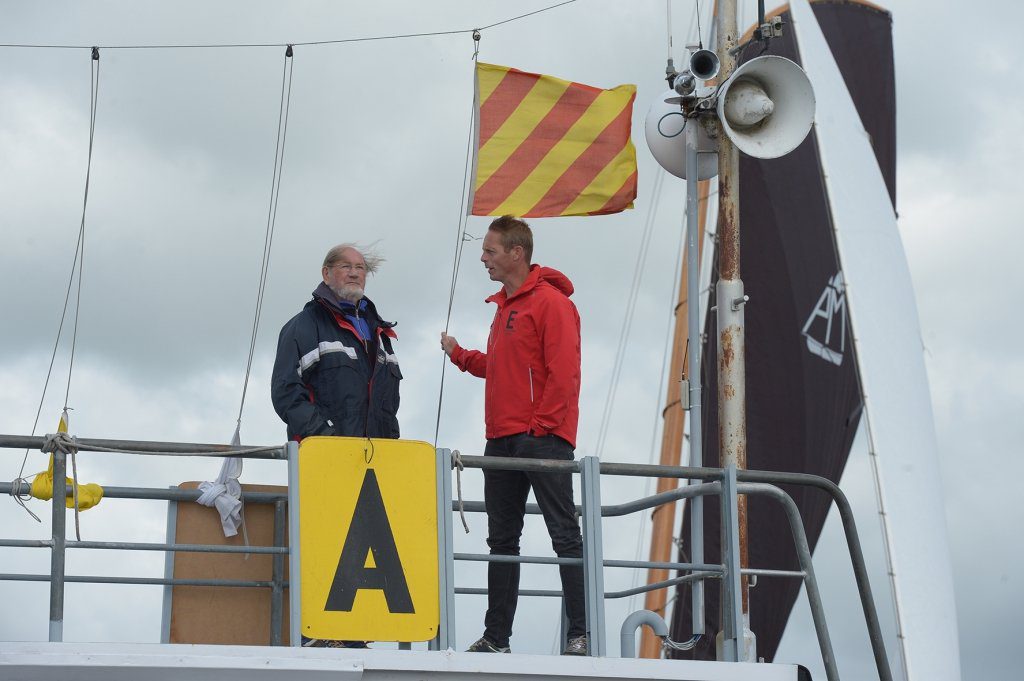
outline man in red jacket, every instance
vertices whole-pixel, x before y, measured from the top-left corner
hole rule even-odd
[[[493,281],[501,282],[503,288],[486,300],[498,306],[490,331],[486,353],[462,348],[454,337],[441,333],[441,346],[452,362],[462,370],[485,379],[486,456],[573,460],[578,420],[581,367],[580,317],[569,297],[574,289],[568,278],[556,270],[531,264],[533,245],[532,232],[525,222],[508,215],[493,221],[483,241],[481,260]],[[531,486],[544,518],[557,556],[582,558],[582,540],[575,512],[571,474],[484,470],[485,502],[488,518],[488,543],[491,555],[519,555],[526,501]],[[518,598],[520,568],[518,563],[488,563],[488,602],[484,635],[468,649],[472,652],[510,652],[509,641]],[[559,566],[569,631],[563,654],[587,655],[588,646],[582,566]]]

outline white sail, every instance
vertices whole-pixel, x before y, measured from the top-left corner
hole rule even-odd
[[[846,289],[846,297],[863,392],[870,453],[873,457],[896,604],[902,663],[909,681],[959,680],[960,672],[957,623],[933,417],[912,284],[891,201],[869,139],[832,54],[806,0],[793,0],[790,5],[803,66],[812,82],[817,102],[815,129]]]

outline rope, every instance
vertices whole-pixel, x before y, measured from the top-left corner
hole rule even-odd
[[[464,504],[462,495],[461,478],[461,473],[464,469],[464,465],[459,450],[452,450],[452,468],[456,470],[457,494],[459,514],[466,534],[471,533],[464,512]]]
[[[9,493],[14,499],[16,503],[22,507],[26,512],[38,522],[43,522],[24,502],[32,497],[29,491],[31,484],[28,480],[22,477],[18,477],[13,480],[11,489]]]
[[[451,281],[444,331],[446,335],[449,329],[462,253],[467,239],[465,229],[470,209],[467,189],[470,168],[472,164],[472,153],[475,136],[475,128],[478,94],[478,86],[475,69],[479,53],[480,31],[474,30],[472,36],[474,43],[474,52],[472,58],[474,65],[474,93],[469,124],[464,164],[464,173],[460,198],[459,214],[457,222],[457,233],[453,261]],[[441,372],[435,428],[434,447],[437,448],[443,400],[444,383],[448,359],[447,355],[442,352]]]
[[[130,449],[107,447],[92,444],[86,445],[79,444],[77,438],[64,433],[52,433],[45,436],[43,445],[40,449],[45,453],[53,452],[55,447],[62,445],[99,452],[111,453],[132,454],[146,456],[202,456],[223,457],[244,456],[252,454],[275,451],[279,451],[282,447],[276,446],[238,448],[227,451],[205,451],[183,452],[161,451],[141,451]]]
[[[475,28],[374,36],[340,39],[284,43],[228,43],[206,44],[166,44],[144,45],[114,45],[100,46],[104,49],[197,49],[220,48],[253,48],[327,45],[436,36],[452,35],[484,30],[497,27],[576,2],[576,0],[566,0],[559,3],[493,23]],[[47,49],[89,49],[91,46],[60,44],[0,44],[0,47]]]
[[[78,447],[76,439],[63,432],[59,432],[46,435],[41,451],[52,454],[59,451],[72,461],[72,491],[75,519],[76,539],[81,542],[79,510],[77,469],[76,458]]]
[[[72,485],[76,539],[81,542],[80,523],[79,495],[78,488],[79,486],[77,474],[77,467],[76,458],[77,450],[74,449],[70,451],[70,458],[72,465]]]
[[[686,651],[694,648],[701,638],[701,635],[696,635],[687,641],[683,642],[676,642],[670,639],[668,636],[662,637],[663,645],[663,649],[678,651]]]
[[[253,361],[267,278],[280,191],[284,152],[286,139],[292,80],[293,60],[292,45],[286,48],[282,75],[278,122],[276,135],[274,164],[263,252],[261,260],[261,269],[245,375],[237,422],[239,432],[247,393],[247,388]]]

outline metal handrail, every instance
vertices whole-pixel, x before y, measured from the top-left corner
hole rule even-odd
[[[593,462],[592,468],[601,475],[680,478],[705,481],[617,505],[600,506],[598,488],[591,487],[592,498],[588,504],[586,487],[581,509],[585,525],[591,521],[591,544],[600,544],[600,524],[594,518],[622,516],[686,498],[714,495],[722,496],[724,521],[728,514],[728,498],[739,494],[765,494],[784,504],[802,568],[798,571],[743,568],[718,565],[602,559],[600,549],[583,559],[533,556],[498,556],[449,552],[451,560],[583,565],[586,573],[609,567],[659,567],[691,573],[666,581],[617,592],[597,591],[599,600],[619,598],[705,578],[723,578],[732,573],[796,577],[804,579],[828,677],[838,679],[806,540],[795,503],[776,483],[817,487],[830,495],[839,509],[880,680],[892,681],[852,509],[843,492],[830,480],[808,474],[704,468]],[[242,492],[242,498],[252,503],[273,503],[282,528],[275,528],[275,547],[245,547],[191,544],[69,541],[64,536],[64,504],[57,504],[60,497],[71,496],[65,485],[65,454],[54,451],[53,539],[47,540],[0,539],[0,547],[34,547],[51,549],[51,575],[0,574],[0,580],[51,581],[51,641],[62,638],[63,582],[150,584],[202,586],[242,586],[270,588],[279,596],[288,585],[283,579],[283,559],[290,551],[283,543],[284,492]],[[275,579],[268,581],[218,580],[191,580],[63,575],[64,553],[69,548],[227,553],[252,553],[273,554]],[[236,447],[228,445],[94,439],[75,439],[78,450],[137,453],[287,460],[290,447]],[[468,468],[580,473],[586,477],[587,460],[561,461],[461,455],[461,463]],[[110,487],[104,489],[104,497],[194,502],[201,494],[199,490]],[[0,435],[0,448],[42,448],[45,437]],[[452,586],[451,593],[468,594],[486,593],[486,589]],[[465,511],[484,512],[484,502],[468,501],[461,504]],[[523,590],[521,595],[558,596],[559,590]],[[281,622],[279,598],[275,598],[272,620]],[[0,493],[11,493],[15,485],[0,482]],[[527,513],[541,513],[536,504],[528,504]],[[727,598],[732,577],[723,579]],[[455,509],[448,493],[446,500]]]

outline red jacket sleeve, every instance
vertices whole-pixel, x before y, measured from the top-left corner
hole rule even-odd
[[[486,378],[487,354],[474,350],[466,350],[460,346],[456,345],[450,356],[451,362],[461,370],[465,372],[468,372],[477,377]]]
[[[568,298],[559,295],[543,302],[539,307],[537,314],[542,353],[542,360],[547,376],[541,401],[536,407],[530,425],[530,431],[537,434],[547,434],[565,421],[567,405],[578,403],[581,380],[581,355],[580,322],[577,310]]]

